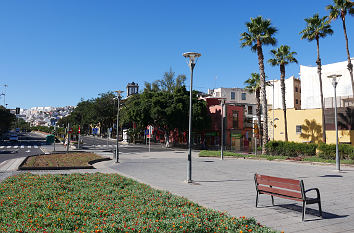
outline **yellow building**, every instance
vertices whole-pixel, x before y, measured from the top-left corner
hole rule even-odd
[[[305,109],[303,110],[287,109],[287,124],[288,140],[295,142],[313,142],[317,143],[322,141],[322,109]],[[269,136],[272,141],[273,137],[273,130],[274,132],[274,140],[279,140],[284,141],[285,139],[284,115],[282,109],[274,109],[274,128],[273,125],[273,111],[272,109],[268,111],[268,121],[269,123],[268,128]],[[339,143],[346,143],[354,145],[354,130],[339,130],[338,133]],[[335,130],[326,130],[327,144],[336,144],[336,134]]]

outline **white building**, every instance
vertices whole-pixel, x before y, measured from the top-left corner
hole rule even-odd
[[[225,103],[236,104],[244,107],[246,118],[251,118],[256,115],[257,102],[255,93],[251,93],[246,90],[247,89],[239,88],[217,88],[215,89],[208,89],[208,94],[212,96],[212,97],[216,97],[225,98]]]
[[[296,78],[293,76],[289,77],[291,78],[285,79],[285,96],[286,108],[288,109],[292,108],[299,109],[301,108],[301,87],[300,80]],[[281,84],[280,80],[268,80],[270,81],[266,81],[270,84],[266,86],[266,90],[267,104],[273,106],[273,99],[274,101],[274,109],[283,109],[282,102]],[[273,90],[274,92],[274,99],[273,96]]]
[[[327,78],[328,75],[337,74],[342,75],[339,79],[337,87],[337,103],[338,107],[345,107],[349,105],[348,98],[352,98],[352,93],[351,80],[349,72],[347,68],[347,60],[342,62],[334,63],[326,65],[322,65],[322,87],[324,100],[326,108],[333,108],[334,90],[332,83],[332,79]],[[317,66],[312,67],[300,65],[301,89],[301,109],[306,109],[321,108],[320,90],[319,79],[317,71]],[[354,62],[354,58],[351,58],[353,64]]]

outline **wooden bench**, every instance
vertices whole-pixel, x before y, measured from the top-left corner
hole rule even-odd
[[[283,178],[276,177],[257,174],[256,173],[254,177],[256,188],[257,193],[256,200],[256,208],[258,205],[258,198],[259,194],[264,194],[271,195],[272,200],[272,204],[274,207],[274,196],[287,199],[303,202],[302,213],[302,221],[304,221],[305,214],[306,210],[306,204],[314,204],[318,203],[320,217],[322,217],[322,213],[320,197],[320,193],[318,188],[314,188],[305,190],[303,180],[299,180]],[[317,198],[308,197],[305,195],[310,191],[317,191]]]

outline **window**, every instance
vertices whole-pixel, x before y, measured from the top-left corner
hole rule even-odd
[[[246,100],[246,93],[241,93],[241,98],[242,100]]]
[[[295,87],[295,92],[298,92],[298,87]]]
[[[231,99],[234,100],[235,98],[235,92],[231,92]]]
[[[253,115],[253,107],[252,106],[248,106],[248,114]]]
[[[296,134],[301,134],[302,128],[302,126],[300,125],[296,125]]]
[[[296,100],[296,104],[300,103],[299,102],[297,98]]]
[[[238,112],[236,111],[232,111],[232,119],[233,125],[232,123],[233,127],[234,128],[238,128]]]

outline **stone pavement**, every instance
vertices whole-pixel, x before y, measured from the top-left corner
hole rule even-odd
[[[204,206],[226,212],[237,217],[242,216],[255,217],[260,223],[280,231],[291,232],[354,232],[354,204],[353,200],[354,194],[354,168],[342,166],[342,172],[335,171],[335,166],[326,165],[326,166],[306,164],[295,162],[286,162],[259,160],[227,158],[222,161],[217,158],[197,158],[197,152],[193,152],[193,170],[192,177],[194,181],[191,185],[184,182],[187,175],[187,152],[182,150],[170,150],[161,152],[139,152],[120,155],[120,163],[116,164],[112,161],[107,161],[95,164],[96,170],[41,171],[32,172],[37,174],[52,173],[68,173],[87,172],[118,173],[150,185],[156,188],[169,191],[173,193],[187,198]],[[317,205],[308,205],[305,223],[301,221],[301,203],[275,197],[275,206],[271,206],[271,198],[267,195],[260,195],[259,208],[255,207],[256,192],[253,177],[256,172],[262,174],[299,179],[304,179],[305,188],[319,187],[321,194],[322,206],[324,213],[324,219],[319,219]],[[0,174],[0,181],[9,176],[21,172],[17,171],[7,171]],[[112,153],[100,153],[105,156],[112,157]]]
[[[341,172],[335,171],[335,166],[328,165],[324,166],[289,162],[227,158],[223,161],[217,158],[198,158],[194,152],[192,164],[193,170],[192,177],[195,183],[189,184],[184,182],[187,175],[187,151],[168,151],[163,152],[140,153],[125,155],[121,155],[120,164],[114,164],[111,160],[97,165],[102,168],[107,167],[107,173],[115,170],[119,173],[163,190],[167,190],[175,194],[183,196],[204,206],[226,212],[237,217],[241,216],[254,217],[261,223],[274,229],[287,232],[354,232],[354,168],[343,166]],[[259,201],[259,208],[255,207],[256,194],[254,180],[254,173],[304,180],[305,188],[316,187],[320,188],[324,218],[318,218],[318,208],[316,204],[307,206],[306,222],[301,222],[302,203],[280,198],[275,198],[275,206],[271,206],[271,198],[267,195],[261,195]]]

